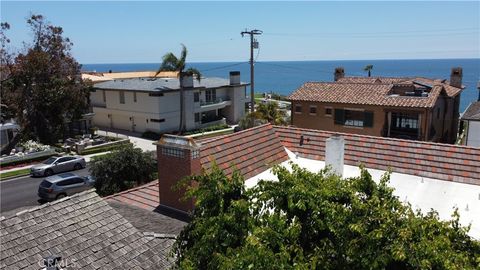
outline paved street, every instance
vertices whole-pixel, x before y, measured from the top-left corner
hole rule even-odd
[[[35,206],[39,205],[37,193],[38,187],[40,183],[45,177],[35,177],[25,176],[18,178],[9,180],[5,180],[0,182],[0,216],[7,212],[11,211],[18,208],[24,208],[30,206]],[[88,168],[72,172],[80,175],[89,175]]]

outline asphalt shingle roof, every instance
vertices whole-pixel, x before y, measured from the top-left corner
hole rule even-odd
[[[357,104],[368,105],[376,105],[398,107],[430,108],[434,106],[439,95],[444,91],[445,94],[452,97],[460,93],[462,89],[453,87],[439,80],[433,80],[419,77],[415,78],[383,78],[346,77],[340,79],[336,82],[308,82],[304,84],[290,95],[289,99],[293,101],[311,101],[331,103]],[[402,87],[418,87],[425,85],[432,86],[427,97],[409,96],[398,96],[393,95],[395,90]]]
[[[140,232],[101,198],[92,189],[60,200],[27,210],[11,217],[3,218],[0,222],[0,240],[2,247],[0,262],[0,269],[40,269],[44,257],[54,255],[62,257],[62,268],[67,269],[166,269],[172,264],[168,256],[175,239],[158,234],[144,234]]]
[[[471,103],[464,113],[461,118],[463,120],[473,120],[480,121],[480,101],[476,101],[478,102]]]

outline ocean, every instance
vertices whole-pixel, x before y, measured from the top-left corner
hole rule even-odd
[[[460,112],[464,111],[470,103],[476,101],[479,95],[477,88],[477,83],[480,79],[480,59],[434,59],[430,60],[375,60],[333,61],[277,61],[273,62],[261,61],[255,63],[255,93],[272,92],[287,95],[294,91],[304,83],[310,81],[333,81],[334,67],[344,67],[347,76],[366,76],[366,72],[362,69],[367,65],[373,65],[372,76],[391,76],[395,77],[418,76],[440,79],[449,79],[451,68],[459,66],[463,68],[463,84],[467,87],[461,94]],[[241,81],[250,82],[250,70],[248,62],[220,62],[200,63],[190,63],[189,66],[197,68],[206,77],[219,77],[228,78],[230,71],[241,71]],[[81,68],[85,71],[107,72],[111,70],[114,72],[129,71],[158,70],[159,63],[130,63],[128,64],[84,64]]]

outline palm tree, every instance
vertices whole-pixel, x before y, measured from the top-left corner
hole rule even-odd
[[[365,65],[364,71],[367,71],[368,73],[368,77],[371,77],[371,70],[373,69],[373,65],[367,65],[366,67]]]
[[[286,114],[284,110],[280,110],[277,102],[268,102],[266,103],[260,103],[255,111],[247,114],[240,122],[239,125],[242,129],[250,128],[261,124],[270,123],[274,125],[285,125],[288,123]]]
[[[201,79],[201,75],[200,71],[194,68],[189,68],[185,70],[187,53],[187,49],[184,44],[181,44],[182,48],[180,58],[177,58],[173,53],[169,52],[163,56],[161,65],[157,72],[156,71],[155,78],[160,72],[167,71],[172,71],[177,72],[177,77],[179,78],[180,86],[180,113],[179,134],[182,134],[185,130],[185,116],[184,93],[183,78],[187,76],[195,76],[199,83]]]

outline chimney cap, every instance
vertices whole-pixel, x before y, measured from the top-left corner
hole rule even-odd
[[[162,146],[168,146],[177,148],[188,149],[199,149],[201,146],[201,144],[196,142],[193,138],[187,137],[168,134],[164,134],[160,139],[158,142],[154,143],[154,144]]]
[[[240,75],[240,71],[230,71],[230,73],[229,74],[233,76],[234,75]]]

